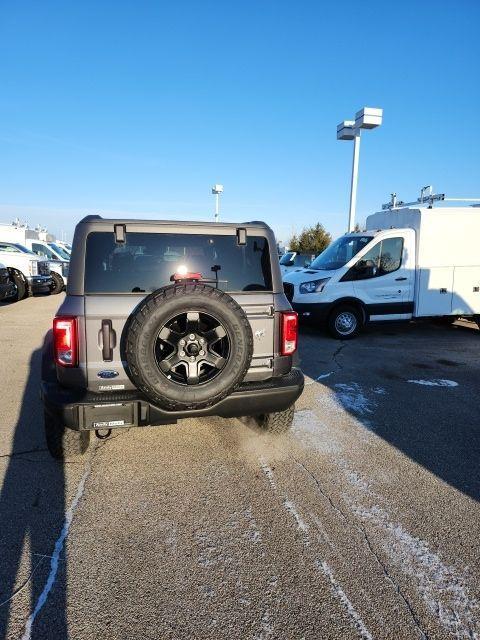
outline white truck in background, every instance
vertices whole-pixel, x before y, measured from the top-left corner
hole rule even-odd
[[[285,293],[300,317],[326,322],[332,335],[340,339],[353,338],[367,322],[402,320],[431,317],[441,317],[451,322],[460,317],[472,318],[480,326],[480,207],[462,206],[432,208],[431,202],[429,206],[392,206],[367,218],[365,231],[346,234],[335,241],[313,261],[309,268],[291,272],[284,277]]]
[[[36,293],[47,293],[51,291],[52,287],[52,280],[49,263],[31,252],[12,243],[5,243],[0,241],[0,262],[8,269],[10,277],[16,288],[9,297],[15,300],[19,300]]]
[[[0,224],[0,242],[4,242],[24,247],[44,259],[48,261],[52,280],[52,293],[59,293],[65,288],[68,281],[69,265],[69,261],[52,247],[47,240],[52,239],[44,230],[40,231],[18,223],[11,224]]]

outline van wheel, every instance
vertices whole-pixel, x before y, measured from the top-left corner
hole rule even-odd
[[[11,271],[11,277],[16,287],[16,292],[14,296],[12,296],[12,300],[17,301],[21,300],[28,295],[28,287],[27,283],[25,279],[21,273],[17,271]]]
[[[66,461],[77,457],[84,454],[88,449],[90,438],[90,431],[78,431],[67,428],[54,416],[44,410],[44,423],[46,440],[48,449],[53,458]]]
[[[51,272],[51,275],[53,284],[51,290],[51,294],[55,295],[60,293],[63,291],[64,285],[64,281],[62,277],[56,272]]]
[[[332,336],[337,339],[350,339],[356,336],[359,332],[363,324],[363,320],[361,312],[356,307],[349,305],[339,305],[330,314],[328,322],[328,327]]]
[[[294,404],[290,407],[283,411],[264,414],[257,416],[256,420],[260,427],[269,433],[278,434],[287,432],[292,426],[294,415]]]

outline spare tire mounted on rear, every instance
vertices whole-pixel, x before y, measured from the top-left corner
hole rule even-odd
[[[242,382],[251,362],[253,350],[253,337],[249,322],[243,309],[226,293],[207,285],[199,283],[168,286],[158,290],[146,297],[132,315],[126,334],[126,357],[130,376],[135,385],[155,404],[170,410],[199,409],[215,404],[230,393]]]

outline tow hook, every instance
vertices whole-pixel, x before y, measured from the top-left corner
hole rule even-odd
[[[95,431],[96,437],[101,440],[105,440],[109,438],[111,434],[112,430],[110,429],[98,429],[96,430]]]

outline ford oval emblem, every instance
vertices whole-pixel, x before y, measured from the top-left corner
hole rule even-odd
[[[113,370],[103,370],[97,373],[97,377],[101,378],[102,379],[111,379],[116,377],[120,374],[117,371]]]

